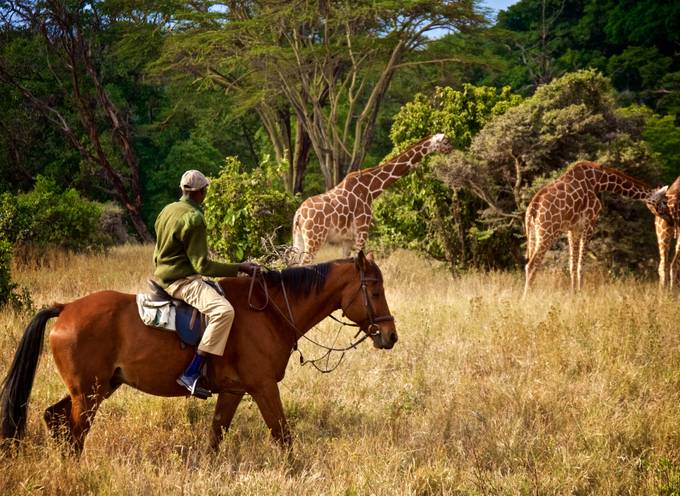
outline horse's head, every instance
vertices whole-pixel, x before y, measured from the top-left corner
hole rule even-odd
[[[342,310],[347,317],[358,324],[360,328],[370,336],[376,348],[391,349],[398,340],[394,319],[390,313],[388,304],[385,297],[382,275],[380,270],[370,254],[366,256],[361,250],[354,261],[355,276],[352,282],[348,284],[342,296]]]

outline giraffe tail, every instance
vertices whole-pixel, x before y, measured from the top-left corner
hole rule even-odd
[[[292,236],[293,246],[299,253],[303,253],[305,248],[304,243],[304,239],[302,235],[301,228],[301,218],[300,210],[298,209],[295,214],[293,220]]]

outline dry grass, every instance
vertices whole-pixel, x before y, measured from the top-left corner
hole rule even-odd
[[[1,494],[349,494],[680,494],[680,306],[675,295],[659,297],[655,285],[631,279],[614,280],[587,274],[587,288],[580,296],[569,295],[565,276],[540,274],[537,287],[525,301],[519,301],[523,282],[521,274],[473,273],[454,280],[447,271],[405,251],[379,261],[385,275],[388,297],[401,339],[392,351],[378,352],[366,344],[348,355],[338,370],[324,376],[292,359],[280,390],[294,434],[294,449],[286,454],[271,444],[256,406],[246,397],[218,454],[208,455],[204,449],[214,401],[154,398],[124,387],[102,405],[80,461],[62,458],[40,422],[42,410],[65,394],[48,353],[41,362],[30,406],[27,444],[20,456],[1,459],[0,490]],[[52,257],[50,269],[16,268],[15,279],[30,290],[37,305],[72,299],[103,287],[132,292],[142,289],[150,268],[150,247],[123,247],[105,256]],[[5,311],[0,315],[0,371],[6,371],[28,317]],[[304,344],[307,355],[317,351]]]

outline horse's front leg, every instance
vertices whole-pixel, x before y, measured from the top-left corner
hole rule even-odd
[[[274,382],[263,385],[252,392],[251,395],[257,404],[274,440],[279,444],[286,447],[290,446],[292,441],[288,425],[285,418],[279,392],[278,385]]]
[[[243,392],[223,392],[218,395],[210,435],[210,448],[216,452],[223,437],[223,432],[228,430],[237,408],[244,394]]]

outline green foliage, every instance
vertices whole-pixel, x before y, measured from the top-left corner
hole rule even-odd
[[[678,101],[680,90],[665,77],[680,70],[680,57],[677,50],[680,28],[680,4],[676,2],[660,2],[653,0],[521,0],[499,13],[497,25],[490,31],[498,37],[496,52],[502,54],[511,68],[501,80],[516,87],[536,87],[568,72],[588,68],[597,68],[610,78],[625,104],[633,102],[644,103],[655,109],[676,113],[668,108],[670,101]]]
[[[168,37],[162,60],[156,66],[163,71],[184,71],[194,77],[201,73],[203,84],[216,86],[230,96],[239,112],[256,112],[268,134],[278,161],[288,160],[291,171],[302,172],[308,161],[292,153],[296,150],[307,149],[314,154],[323,173],[326,189],[336,185],[347,172],[363,165],[370,145],[378,131],[378,116],[395,76],[411,64],[433,64],[439,60],[424,49],[432,40],[431,34],[440,29],[467,30],[485,22],[472,1],[453,3],[434,0],[399,2],[391,0],[374,0],[324,3],[264,1],[245,4],[239,8],[211,9],[212,2],[201,1],[176,15],[185,17],[184,35]],[[198,13],[203,7],[206,13],[202,15]],[[294,178],[289,174],[290,185]]]
[[[469,240],[475,238],[478,245],[488,245],[496,241],[478,234],[480,230],[472,230],[476,208],[472,208],[476,200],[466,192],[453,192],[434,176],[429,161],[425,160],[414,173],[400,180],[374,203],[374,227],[370,241],[386,248],[402,247],[424,251],[434,258],[447,260],[453,268],[462,266],[480,250],[479,246],[471,249]],[[521,97],[513,94],[507,86],[501,89],[464,85],[461,91],[450,88],[437,88],[431,97],[418,93],[412,101],[404,105],[395,117],[390,136],[395,146],[395,152],[404,148],[409,144],[429,134],[444,132],[460,148],[467,148],[472,139],[492,116],[501,114],[521,101]]]
[[[103,208],[101,204],[82,198],[75,189],[59,190],[55,182],[42,176],[38,176],[33,191],[16,195],[4,192],[0,197],[0,231],[13,244],[34,246],[39,248],[52,247],[60,247],[76,251],[105,246],[110,241],[100,233],[99,224]]]
[[[657,154],[662,165],[664,181],[670,184],[680,175],[680,128],[676,123],[675,116],[671,115],[662,116],[648,112],[644,130],[642,136],[654,153]]]
[[[16,286],[11,280],[10,266],[12,254],[12,247],[10,243],[4,239],[0,239],[0,305],[4,305],[10,298]]]
[[[451,139],[456,147],[460,149],[468,147],[473,137],[491,116],[503,114],[507,109],[521,102],[521,97],[511,93],[511,89],[507,86],[500,89],[486,86],[479,87],[464,83],[462,90],[458,90],[448,87],[437,87],[430,98],[422,94],[416,94],[413,101],[404,105],[396,115],[390,133],[391,140],[398,147],[424,137],[433,132],[443,132]]]
[[[212,180],[205,203],[205,215],[208,228],[208,237],[211,248],[221,256],[230,260],[238,261],[260,257],[266,254],[263,238],[275,245],[280,245],[290,240],[290,223],[297,206],[296,198],[286,191],[281,180],[281,167],[265,160],[260,166],[251,171],[246,171],[242,163],[236,157],[228,157],[218,177]]]
[[[205,138],[197,137],[192,137],[186,140],[178,141],[171,146],[168,153],[163,162],[157,169],[149,172],[146,191],[146,199],[144,207],[145,219],[148,225],[152,225],[157,215],[164,206],[173,201],[180,195],[179,181],[182,175],[186,170],[195,169],[199,170],[207,176],[215,176],[219,173],[222,156],[218,150]]]

